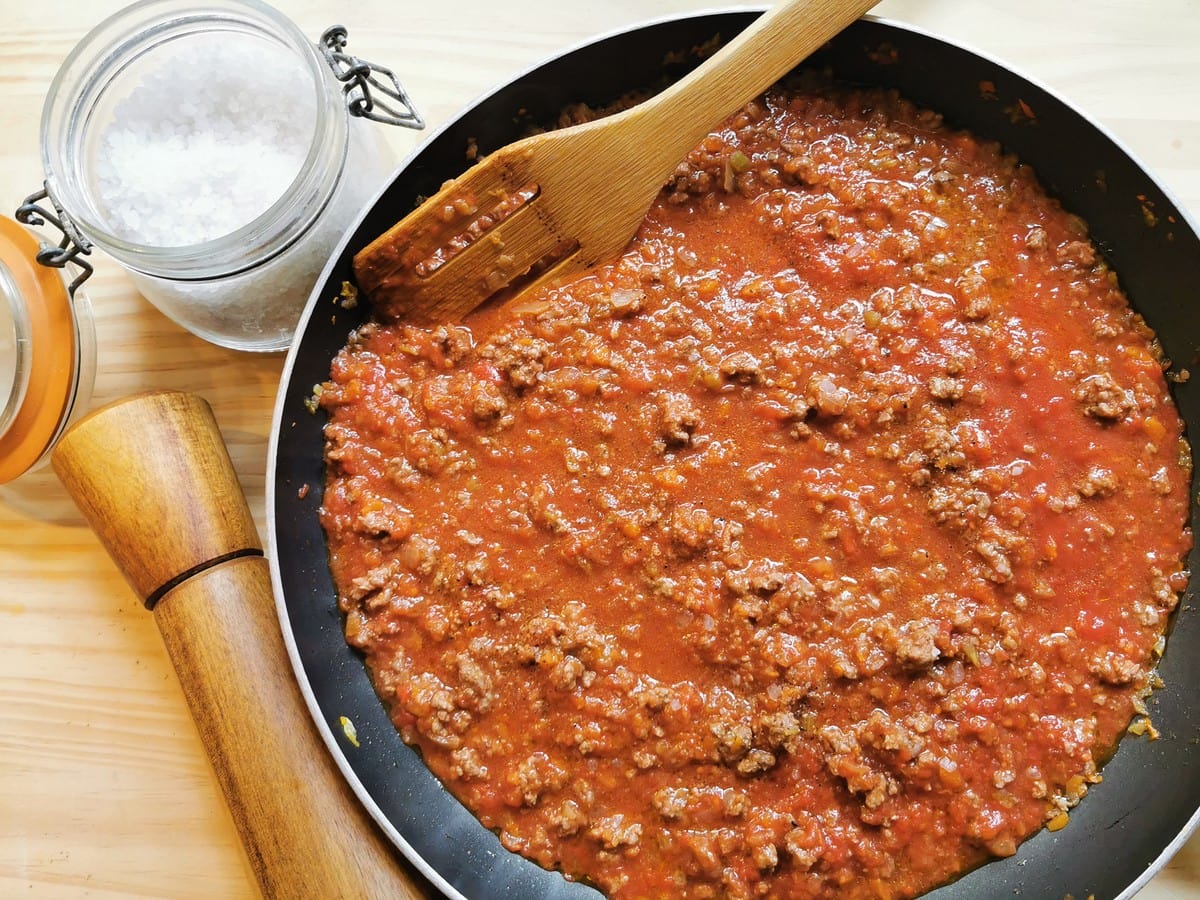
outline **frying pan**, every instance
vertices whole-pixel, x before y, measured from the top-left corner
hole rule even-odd
[[[595,891],[512,854],[447,792],[399,737],[370,683],[361,658],[346,644],[327,561],[327,547],[317,514],[323,492],[323,415],[307,411],[314,385],[327,380],[331,360],[369,313],[365,304],[349,311],[335,304],[343,280],[352,280],[351,256],[467,165],[466,149],[473,141],[483,153],[506,144],[575,101],[599,105],[677,77],[694,61],[692,49],[742,30],[756,13],[737,10],[662,20],[597,39],[536,67],[481,99],[432,137],[401,167],[343,240],[311,298],[286,364],[275,414],[268,485],[269,538],[278,610],[296,673],[319,728],[352,788],[397,847],[446,895],[518,899],[599,897]],[[805,64],[830,68],[841,81],[896,88],[910,99],[944,114],[948,123],[996,140],[1034,167],[1047,190],[1091,225],[1092,237],[1120,277],[1133,304],[1159,334],[1166,355],[1181,365],[1192,364],[1200,344],[1200,314],[1192,296],[1200,282],[1200,238],[1184,212],[1111,136],[1050,92],[988,58],[907,26],[866,18],[849,28]],[[1196,827],[1200,802],[1200,651],[1200,622],[1192,607],[1194,586],[1185,594],[1159,671],[1166,684],[1149,702],[1160,740],[1126,739],[1063,831],[1038,833],[1012,857],[989,863],[929,895],[940,900],[1021,895],[1032,897],[1128,897],[1149,880]],[[1174,388],[1190,434],[1200,433],[1200,397],[1192,380]],[[354,723],[352,741],[343,722]]]

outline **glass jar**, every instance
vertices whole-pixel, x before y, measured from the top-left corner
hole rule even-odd
[[[49,89],[42,117],[41,144],[46,194],[82,237],[122,263],[143,295],[172,320],[214,344],[242,350],[272,351],[286,348],[312,287],[344,231],[389,176],[395,160],[380,130],[358,116],[418,127],[424,126],[391,73],[344,54],[345,30],[329,30],[318,48],[284,15],[257,0],[143,0],[110,17],[87,35],[65,60]],[[403,107],[394,117],[375,114],[369,87],[381,88]],[[378,82],[380,73],[391,79],[392,88]]]
[[[36,256],[51,245],[11,219],[0,217],[0,503],[46,521],[73,521],[76,510],[49,467],[49,455],[59,438],[89,406],[96,368],[94,323],[86,292],[71,289],[68,280],[80,274],[71,264],[55,269],[38,264]]]

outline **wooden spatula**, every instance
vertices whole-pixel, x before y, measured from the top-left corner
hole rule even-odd
[[[631,239],[655,197],[682,159],[708,132],[780,78],[817,48],[876,4],[877,0],[789,0],[779,3],[688,76],[647,101],[618,114],[583,125],[533,136],[498,150],[453,181],[354,257],[356,279],[381,315],[425,323],[460,319],[499,291],[528,287],[616,256]]]

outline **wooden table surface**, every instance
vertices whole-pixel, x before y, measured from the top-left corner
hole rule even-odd
[[[156,630],[88,529],[63,512],[52,477],[20,484],[0,501],[0,897],[152,897],[239,898],[254,896],[254,883]],[[1017,0],[883,0],[877,13],[924,27],[1001,58],[1056,90],[1108,127],[1154,171],[1196,219],[1200,216],[1200,5],[1196,0],[1094,0],[1086,4]],[[585,37],[659,15],[708,7],[706,0],[608,0],[415,3],[400,0],[276,0],[314,38],[335,19],[349,27],[352,52],[394,68],[434,127],[489,87]],[[162,317],[137,293],[118,265],[101,257],[89,286],[99,343],[96,404],[149,388],[184,389],[202,394],[214,408],[261,531],[264,524],[264,478],[271,413],[283,357],[245,355],[207,345]],[[37,133],[43,97],[61,60],[89,28],[124,4],[116,0],[0,0],[0,210],[9,214],[42,180]],[[1144,898],[1200,897],[1200,836],[1192,839],[1140,895]],[[399,157],[417,145],[421,136],[393,129],[389,137]]]

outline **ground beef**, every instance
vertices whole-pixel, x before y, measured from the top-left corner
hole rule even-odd
[[[750,384],[760,381],[762,377],[763,366],[758,357],[746,351],[737,351],[722,359],[718,369],[725,378]]]
[[[1080,381],[1075,390],[1075,397],[1083,406],[1083,411],[1088,415],[1101,420],[1119,420],[1128,415],[1134,408],[1134,403],[1128,392],[1120,387],[1109,373],[1101,372],[1086,377]]]
[[[1092,466],[1077,484],[1077,491],[1084,497],[1107,497],[1115,493],[1119,485],[1116,477],[1110,469],[1100,466]]]
[[[954,401],[962,398],[964,394],[964,386],[960,379],[936,376],[930,379],[929,386],[930,393],[939,400]]]
[[[941,655],[935,639],[941,634],[941,627],[937,622],[930,620],[917,620],[903,624],[898,631],[895,650],[896,658],[904,665],[917,668],[927,667],[936,661]]]
[[[660,414],[660,431],[667,446],[686,446],[691,443],[696,430],[700,423],[699,412],[689,396],[679,392],[664,392],[658,395],[658,403]]]
[[[337,358],[318,399],[328,416],[323,520],[348,641],[360,651],[400,733],[508,849],[599,886],[614,897],[911,897],[1017,845],[1079,801],[1149,689],[1151,664],[1186,578],[1187,450],[1151,333],[1127,305],[1079,222],[1063,212],[1016,160],[887,92],[828,89],[770,93],[733,116],[684,161],[621,257],[454,326],[366,325]]]
[[[525,337],[511,336],[488,345],[485,354],[505,374],[512,385],[517,388],[526,388],[536,383],[538,375],[543,371],[545,359],[551,347],[545,340]]]

